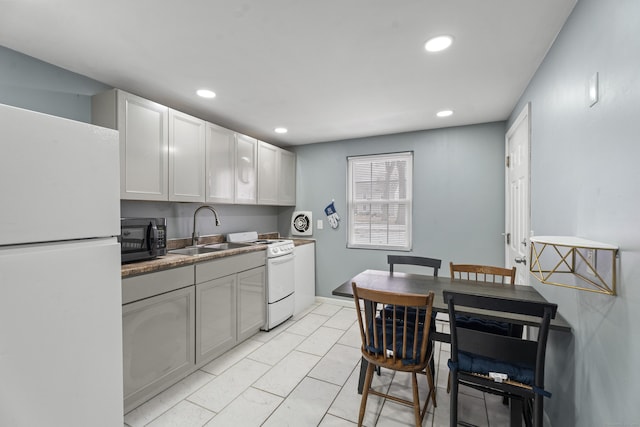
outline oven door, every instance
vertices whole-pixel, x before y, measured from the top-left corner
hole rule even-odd
[[[269,303],[274,303],[294,293],[294,257],[296,256],[292,253],[279,257],[267,259],[267,297]]]

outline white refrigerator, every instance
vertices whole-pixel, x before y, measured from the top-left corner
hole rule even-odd
[[[119,233],[119,152],[117,131],[0,104],[0,426],[20,427],[25,426],[98,426],[111,427],[123,425],[122,338],[120,252],[116,237]]]

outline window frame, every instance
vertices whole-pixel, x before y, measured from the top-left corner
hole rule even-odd
[[[412,228],[413,206],[413,165],[414,155],[413,151],[398,152],[351,156],[347,157],[347,187],[346,191],[347,197],[347,249],[362,249],[408,251],[412,251]],[[374,199],[370,198],[358,199],[354,182],[354,167],[358,165],[399,160],[406,162],[405,180],[406,194],[402,200],[398,197],[385,199],[379,198]],[[374,205],[382,206],[382,210],[387,209],[386,230],[387,244],[371,243],[365,243],[356,239],[356,206],[369,203],[370,207]],[[398,211],[403,204],[405,208],[405,238],[401,245],[389,244],[390,228],[388,213],[391,204],[398,204]],[[368,235],[371,242],[371,228],[372,222],[370,213],[369,222],[370,230]]]

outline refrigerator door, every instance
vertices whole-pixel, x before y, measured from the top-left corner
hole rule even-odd
[[[2,151],[0,158],[0,199],[2,203],[2,213],[0,217],[0,245],[53,241],[119,235],[119,153],[118,132],[113,130],[0,104],[0,143]]]
[[[115,237],[76,242],[0,247],[0,426],[25,427],[37,426],[110,427],[123,425],[122,338],[120,250]]]

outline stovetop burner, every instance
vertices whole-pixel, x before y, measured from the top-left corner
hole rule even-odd
[[[249,244],[264,244],[268,245],[267,253],[267,257],[270,258],[287,255],[288,254],[293,253],[294,245],[293,240],[281,239],[258,239],[258,232],[242,232],[240,233],[229,233],[227,236],[227,242],[233,242]]]

